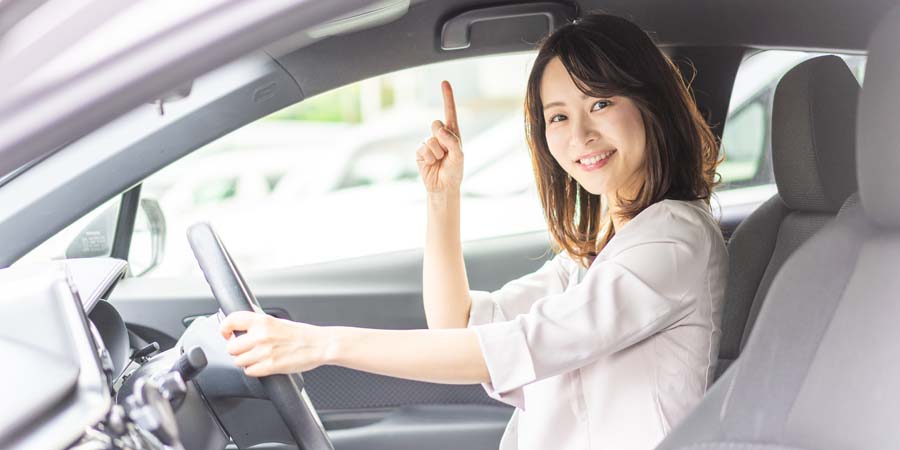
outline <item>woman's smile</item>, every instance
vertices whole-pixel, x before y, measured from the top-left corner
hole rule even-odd
[[[615,153],[617,149],[613,149],[601,152],[593,152],[576,160],[576,165],[585,171],[592,171],[597,170],[605,166],[607,162]]]

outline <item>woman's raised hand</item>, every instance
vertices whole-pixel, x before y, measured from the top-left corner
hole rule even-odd
[[[449,82],[443,80],[442,84],[443,102],[446,124],[436,119],[431,126],[432,136],[423,143],[416,152],[416,160],[419,172],[427,191],[431,193],[458,193],[463,175],[463,154],[461,148],[461,142],[453,94]]]

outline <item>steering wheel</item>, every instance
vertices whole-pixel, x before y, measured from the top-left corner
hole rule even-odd
[[[262,308],[250,290],[222,242],[209,224],[199,223],[191,226],[187,231],[188,239],[193,252],[220,308],[226,315],[236,311],[263,312]],[[276,408],[300,450],[333,450],[333,446],[325,431],[317,412],[305,392],[303,377],[299,372],[291,375],[279,374],[262,377],[259,380],[269,398]]]

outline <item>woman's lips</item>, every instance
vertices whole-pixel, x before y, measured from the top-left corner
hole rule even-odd
[[[598,170],[606,165],[610,158],[614,156],[617,151],[615,149],[605,157],[598,160],[598,161],[587,164],[582,163],[580,160],[575,163],[583,170],[586,171],[591,171]]]

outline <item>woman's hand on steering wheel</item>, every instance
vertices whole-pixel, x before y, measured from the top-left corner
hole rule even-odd
[[[428,193],[448,193],[458,192],[461,184],[463,173],[463,157],[460,134],[456,113],[455,103],[451,87],[448,81],[442,81],[442,89],[444,109],[446,123],[436,120],[431,125],[432,136],[423,143],[416,152],[416,161],[420,175]]]
[[[287,374],[308,371],[326,363],[328,341],[325,328],[277,318],[265,314],[243,311],[230,313],[220,324],[220,332],[227,341],[226,350],[235,357],[235,364],[243,369],[246,376],[261,377],[280,373]]]

